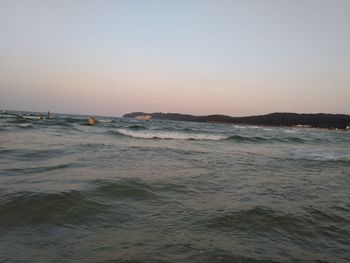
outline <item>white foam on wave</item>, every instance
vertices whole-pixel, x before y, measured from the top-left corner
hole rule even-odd
[[[20,127],[26,127],[24,128],[29,127],[32,125],[29,123],[22,123],[17,125]]]
[[[0,118],[15,118],[18,116],[10,114],[6,113],[0,113]]]
[[[43,119],[39,116],[34,116],[24,115],[21,117],[24,117],[26,119],[38,120]]]
[[[262,126],[250,125],[231,125],[235,128],[242,129],[258,129],[262,128]]]
[[[294,130],[284,130],[285,133],[291,133],[293,134],[298,133]]]
[[[133,131],[125,129],[117,129],[117,132],[126,136],[137,138],[150,139],[165,139],[186,140],[220,140],[227,139],[227,137],[222,135],[214,134],[201,134],[187,133],[179,132],[157,131]]]
[[[110,119],[97,119],[98,122],[105,123],[110,123],[114,120]]]
[[[238,125],[231,125],[235,128],[242,129],[246,129],[247,127],[246,126]]]
[[[339,153],[333,152],[297,152],[293,155],[297,158],[295,159],[300,159],[318,161],[350,161],[350,153],[338,152]]]

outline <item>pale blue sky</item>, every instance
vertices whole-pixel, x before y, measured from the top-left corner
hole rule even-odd
[[[0,0],[0,109],[9,109],[109,115],[119,116],[130,111],[156,111],[201,114],[219,113],[233,115],[263,114],[276,111],[350,113],[350,1],[333,0],[219,1],[166,1],[26,1]]]

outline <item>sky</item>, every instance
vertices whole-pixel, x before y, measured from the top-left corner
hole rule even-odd
[[[154,112],[176,112],[202,115],[211,114],[225,114],[233,116],[255,115],[273,112],[341,113],[350,114],[350,0],[243,0],[239,1],[215,0],[167,0],[63,1],[0,0],[0,109],[38,111],[116,116],[135,111]]]

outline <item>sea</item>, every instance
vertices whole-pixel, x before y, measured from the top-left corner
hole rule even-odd
[[[52,119],[39,119],[38,113],[2,111],[0,115],[0,262],[163,262],[350,262],[350,132],[330,130],[168,121],[162,120],[140,121],[133,119],[95,116],[96,126],[86,126],[88,116],[61,114],[54,114]]]

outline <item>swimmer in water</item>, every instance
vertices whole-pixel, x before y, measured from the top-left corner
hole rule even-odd
[[[50,111],[49,110],[47,114],[47,118],[50,118],[48,119],[52,118],[53,115],[52,114]]]
[[[91,125],[91,126],[95,125],[95,120],[91,117],[89,117],[87,123],[87,125]]]

